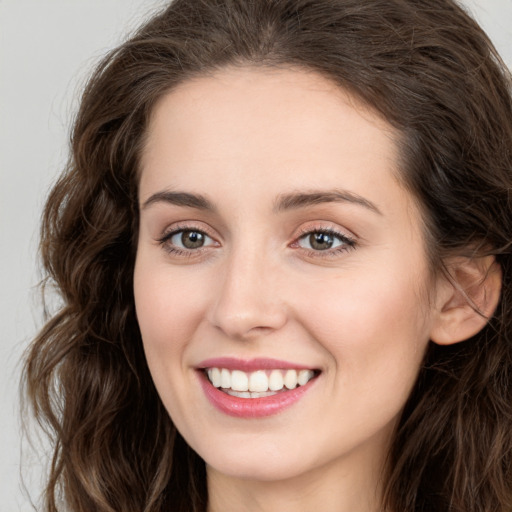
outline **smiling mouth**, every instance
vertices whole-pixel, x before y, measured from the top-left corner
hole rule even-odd
[[[309,381],[317,377],[320,372],[318,370],[306,369],[286,369],[258,370],[251,372],[247,372],[240,370],[231,370],[224,368],[211,367],[205,369],[205,374],[212,385],[227,394],[233,396],[241,398],[262,398],[275,395],[284,392],[306,385]]]

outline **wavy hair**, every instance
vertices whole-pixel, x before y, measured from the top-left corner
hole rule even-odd
[[[138,225],[137,190],[139,159],[150,114],[157,100],[182,82],[227,66],[298,67],[320,73],[360,99],[401,133],[401,179],[422,207],[431,266],[440,270],[446,256],[494,254],[503,272],[502,296],[497,311],[477,336],[447,348],[430,344],[415,387],[405,407],[391,449],[385,483],[385,509],[403,512],[503,512],[512,510],[512,267],[511,262],[512,118],[511,77],[487,36],[462,8],[450,0],[175,0],[100,63],[86,86],[72,132],[71,152],[67,166],[48,197],[42,222],[41,251],[47,283],[57,288],[62,298],[62,308],[50,318],[32,344],[25,363],[24,383],[36,417],[53,441],[53,453],[45,493],[45,511],[69,510],[75,512],[164,511],[205,512],[207,502],[205,465],[181,438],[159,399],[146,364],[135,314],[132,282]]]

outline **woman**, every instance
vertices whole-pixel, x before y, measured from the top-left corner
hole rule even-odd
[[[512,107],[509,76],[488,39],[472,19],[451,1],[353,0],[177,0],[104,60],[87,85],[75,125],[70,163],[48,199],[43,222],[42,255],[49,277],[62,292],[63,306],[35,340],[26,365],[27,388],[38,418],[53,435],[55,449],[46,494],[46,510],[243,511],[270,510],[377,511],[504,511],[512,509],[511,448],[511,265]]]

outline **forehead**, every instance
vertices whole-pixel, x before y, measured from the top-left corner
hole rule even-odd
[[[142,158],[141,196],[146,194],[146,189],[164,188],[219,187],[219,180],[226,183],[266,182],[267,193],[272,194],[272,188],[327,188],[331,187],[360,188],[371,184],[376,191],[391,179],[397,187],[398,162],[397,133],[388,123],[345,91],[321,75],[296,69],[230,68],[185,82],[162,98],[154,108],[148,128],[147,139]]]

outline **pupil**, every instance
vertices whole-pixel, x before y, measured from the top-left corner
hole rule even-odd
[[[310,235],[310,244],[313,249],[320,250],[326,250],[331,248],[334,242],[333,237],[325,233],[315,233]]]
[[[204,243],[204,235],[201,233],[193,231],[184,231],[181,238],[182,243],[185,248],[189,249],[193,249],[201,247]]]

